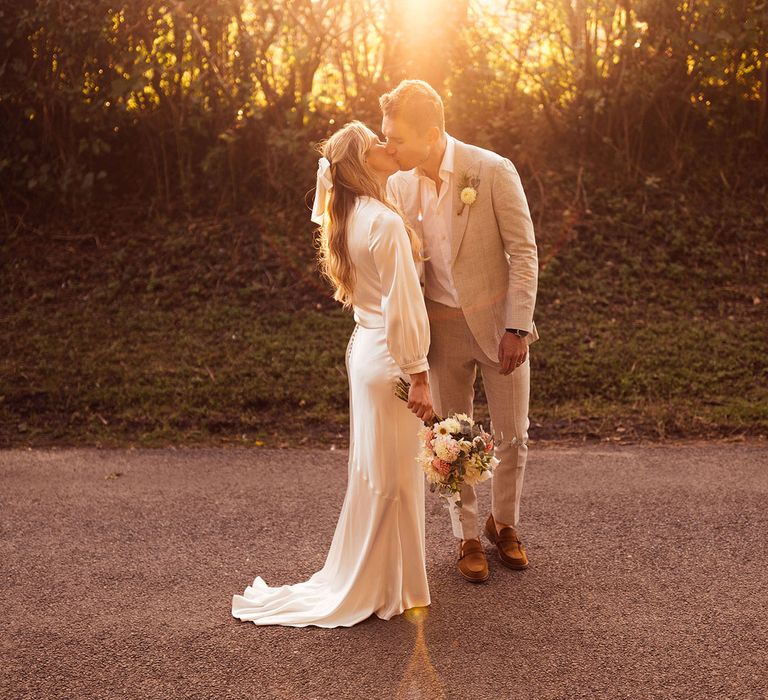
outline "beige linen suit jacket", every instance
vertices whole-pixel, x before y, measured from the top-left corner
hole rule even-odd
[[[453,189],[452,196],[451,269],[460,304],[469,327],[479,345],[492,361],[497,362],[499,343],[506,328],[516,328],[530,332],[526,339],[530,345],[539,338],[533,318],[538,283],[538,257],[531,216],[519,175],[511,161],[491,151],[455,140]],[[422,241],[420,182],[415,170],[399,172],[390,177],[387,185],[388,195],[399,207]],[[476,202],[463,207],[460,198],[461,182],[472,177],[478,178]]]

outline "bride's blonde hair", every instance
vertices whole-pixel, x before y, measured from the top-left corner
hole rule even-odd
[[[330,191],[323,220],[317,240],[318,260],[321,272],[334,286],[334,298],[346,307],[351,306],[351,297],[355,282],[355,274],[348,248],[348,222],[358,197],[367,196],[376,199],[403,219],[410,242],[414,260],[421,261],[421,250],[418,238],[396,205],[387,200],[385,189],[365,161],[366,153],[377,140],[377,135],[360,121],[352,121],[317,146],[317,150],[328,159],[333,186]]]

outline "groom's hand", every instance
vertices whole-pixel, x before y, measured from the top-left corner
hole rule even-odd
[[[512,333],[505,332],[502,337],[499,345],[498,358],[501,366],[499,372],[503,375],[507,375],[512,372],[525,361],[528,351],[528,345],[526,340]]]
[[[431,392],[428,379],[428,372],[425,371],[417,374],[410,375],[410,385],[407,406],[414,413],[423,421],[427,421],[433,418],[434,414],[432,402]]]

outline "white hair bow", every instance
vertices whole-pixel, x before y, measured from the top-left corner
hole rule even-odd
[[[333,187],[333,183],[330,171],[331,164],[327,158],[321,157],[318,162],[318,166],[315,196],[311,218],[312,222],[317,224],[322,225],[326,209],[327,198],[330,191]]]

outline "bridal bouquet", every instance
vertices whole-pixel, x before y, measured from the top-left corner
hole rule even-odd
[[[438,417],[431,423],[426,423],[419,433],[423,446],[417,460],[425,473],[432,492],[436,491],[449,502],[453,503],[457,508],[461,508],[460,492],[463,485],[475,485],[491,477],[493,470],[499,461],[494,455],[494,438],[465,414],[458,413],[443,419]],[[395,392],[398,397],[407,402],[409,384],[401,378],[396,385]]]

